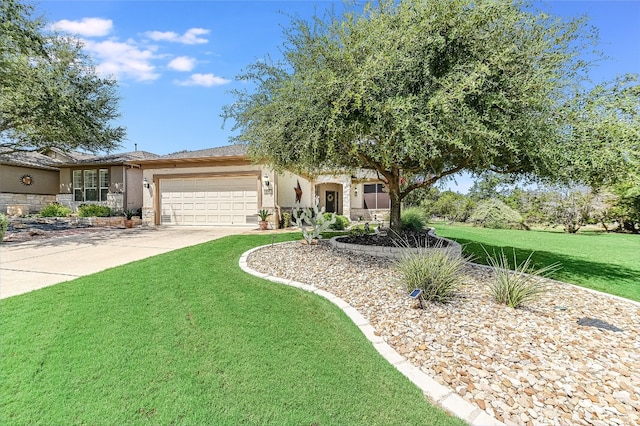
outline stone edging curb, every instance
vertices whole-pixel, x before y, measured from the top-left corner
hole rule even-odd
[[[340,249],[347,250],[353,253],[371,255],[371,256],[391,258],[399,258],[405,253],[420,253],[425,250],[429,251],[434,250],[450,250],[458,256],[462,255],[462,246],[457,242],[453,240],[441,237],[436,235],[434,229],[430,229],[427,235],[447,242],[447,246],[443,248],[437,247],[425,247],[417,248],[395,247],[384,246],[362,245],[341,242],[337,240],[345,236],[335,236],[329,240],[331,246]]]
[[[451,389],[438,383],[432,378],[414,366],[405,358],[399,354],[380,337],[375,334],[375,330],[368,321],[354,308],[342,299],[328,292],[309,285],[286,279],[270,276],[256,271],[248,267],[247,258],[253,252],[268,246],[269,245],[254,248],[242,254],[239,261],[239,265],[242,270],[254,276],[314,293],[325,298],[343,310],[348,317],[353,321],[381,355],[412,382],[421,389],[424,394],[433,402],[450,413],[460,418],[474,426],[504,426],[504,424],[475,405],[464,399]]]

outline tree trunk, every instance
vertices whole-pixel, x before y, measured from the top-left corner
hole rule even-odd
[[[401,219],[401,208],[400,185],[400,171],[397,169],[392,169],[390,176],[387,176],[388,180],[387,187],[389,191],[390,205],[390,229],[399,235],[402,226]]]

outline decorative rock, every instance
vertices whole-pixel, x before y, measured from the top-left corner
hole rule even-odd
[[[514,424],[639,424],[640,402],[637,395],[640,384],[640,309],[637,304],[554,281],[547,281],[550,291],[524,308],[516,310],[494,303],[486,291],[487,282],[493,278],[492,270],[471,264],[466,270],[465,286],[459,291],[460,296],[447,304],[426,304],[425,309],[414,309],[390,260],[332,250],[322,243],[314,248],[297,244],[280,244],[253,252],[248,259],[249,267],[266,274],[304,283],[336,295],[358,310],[371,324],[379,336],[421,370],[475,404],[489,415]],[[578,325],[577,320],[584,317],[595,318],[614,325],[624,331],[619,332]],[[567,311],[558,311],[555,306],[567,306]]]

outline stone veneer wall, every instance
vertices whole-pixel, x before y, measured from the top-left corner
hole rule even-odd
[[[390,213],[389,209],[371,209],[351,208],[350,215],[350,220],[359,220],[360,217],[362,217],[364,221],[371,221],[382,222],[390,220],[388,217]]]
[[[7,208],[12,205],[25,206],[28,211],[24,214],[38,212],[47,205],[56,201],[56,195],[38,194],[28,194],[6,193],[0,193],[0,213],[7,213]]]
[[[361,254],[365,254],[373,256],[391,258],[400,258],[403,254],[412,252],[419,253],[440,250],[448,250],[459,257],[462,253],[462,248],[460,244],[454,241],[440,237],[437,237],[432,228],[428,233],[432,236],[447,242],[447,247],[410,248],[398,247],[390,247],[367,245],[363,245],[351,244],[338,241],[341,236],[333,237],[330,241],[331,245],[336,248],[348,250],[354,253]]]
[[[111,208],[113,212],[123,211],[124,197],[122,193],[107,193],[107,202],[78,202],[73,200],[73,194],[57,194],[54,201],[55,201],[76,211],[81,204],[89,204],[89,203],[105,205]]]

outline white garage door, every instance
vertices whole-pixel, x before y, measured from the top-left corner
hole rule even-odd
[[[248,225],[257,223],[258,202],[257,177],[221,178],[194,178],[160,179],[160,196],[161,224],[194,225]]]

